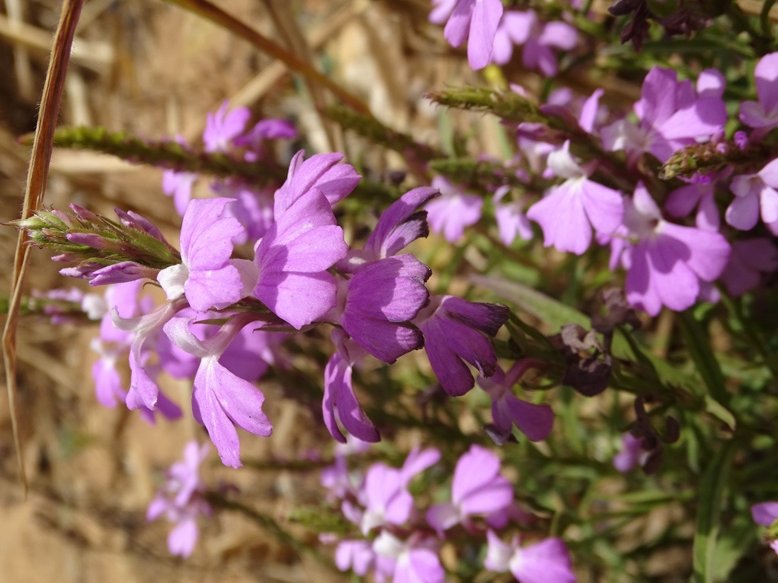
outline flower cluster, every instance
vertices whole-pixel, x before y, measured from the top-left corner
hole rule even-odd
[[[184,447],[184,456],[182,460],[173,464],[168,470],[165,484],[159,491],[148,507],[146,517],[149,522],[164,516],[167,520],[175,525],[168,535],[168,549],[171,554],[186,557],[192,554],[199,535],[198,520],[199,516],[207,516],[211,514],[211,508],[203,496],[204,488],[199,475],[199,467],[207,456],[210,449],[207,444],[200,445],[195,441],[191,441]]]
[[[498,456],[479,446],[473,446],[457,460],[446,501],[424,505],[413,482],[440,470],[441,456],[436,449],[413,450],[399,469],[380,463],[372,464],[363,474],[349,471],[345,451],[340,452],[334,465],[323,472],[322,483],[329,489],[331,501],[338,503],[342,514],[360,534],[360,538],[346,538],[338,541],[335,557],[338,568],[362,576],[373,571],[377,580],[433,582],[443,582],[446,575],[438,552],[446,541],[454,542],[459,550],[463,534],[469,544],[489,545],[483,566],[489,571],[500,572],[510,571],[518,581],[532,583],[543,581],[551,583],[571,582],[575,580],[568,551],[560,538],[548,538],[526,545],[520,545],[518,535],[506,543],[498,532],[518,528],[526,529],[538,519],[515,502],[512,484],[502,475]],[[333,541],[333,536],[324,536],[325,540]]]
[[[547,183],[543,197],[523,213],[524,202],[511,201],[511,187],[504,184],[494,196],[494,213],[503,242],[509,245],[518,234],[525,240],[533,238],[527,219],[536,222],[542,230],[544,245],[579,256],[588,251],[594,241],[611,246],[611,269],[622,267],[627,271],[625,286],[630,304],[656,316],[663,307],[681,312],[700,300],[714,301],[720,296],[715,284],[719,281],[731,295],[739,295],[758,285],[763,275],[778,269],[778,251],[772,238],[778,234],[778,160],[770,159],[770,133],[778,124],[778,52],[762,56],[754,72],[758,100],[741,102],[738,119],[746,127],[733,132],[724,101],[725,81],[720,71],[707,68],[695,81],[679,79],[675,70],[653,67],[645,77],[641,95],[629,115],[617,116],[599,103],[604,93],[600,88],[581,104],[565,87],[552,93],[534,116],[545,121],[518,124],[518,157],[504,166],[530,192]],[[467,37],[470,66],[478,70],[490,62],[505,64],[510,60],[513,44],[524,44],[524,65],[540,69],[547,77],[555,74],[558,68],[552,48],[571,50],[577,42],[576,30],[566,23],[557,21],[541,24],[536,13],[505,10],[500,3],[461,0],[456,2],[433,2],[430,21],[446,25],[444,33],[451,45],[459,46]],[[482,200],[437,177],[443,197],[429,206],[431,225],[451,242],[460,240],[464,229],[480,220]],[[674,168],[686,164],[701,147],[717,153],[723,161],[710,169],[688,172],[672,182],[662,182],[663,170],[654,172],[657,163]],[[694,226],[682,221],[696,209]],[[743,239],[737,231],[755,233]],[[514,89],[526,99],[523,88]],[[625,13],[622,5],[613,9]]]
[[[499,371],[491,340],[509,316],[505,306],[469,302],[453,296],[431,296],[425,285],[432,271],[404,249],[415,240],[428,234],[425,206],[439,194],[432,186],[412,189],[386,209],[362,247],[347,245],[332,208],[355,189],[361,178],[338,154],[319,154],[307,159],[298,151],[289,164],[287,180],[273,193],[269,222],[258,241],[235,215],[236,199],[225,197],[189,200],[184,211],[177,251],[154,226],[138,215],[118,211],[121,225],[74,206],[71,215],[46,210],[24,224],[36,243],[66,251],[56,259],[76,262],[62,273],[87,279],[93,285],[111,283],[99,338],[92,345],[100,357],[93,367],[99,402],[112,407],[119,400],[149,416],[158,410],[171,419],[182,413],[160,390],[156,378],[161,370],[177,377],[193,377],[192,411],[196,420],[205,426],[224,464],[240,467],[238,427],[259,436],[269,436],[273,426],[263,411],[264,394],[252,383],[277,361],[275,329],[293,333],[329,323],[335,350],[324,371],[323,417],[327,428],[336,440],[345,440],[341,428],[365,441],[378,441],[380,434],[360,406],[352,385],[352,370],[369,356],[390,364],[409,351],[424,348],[445,392],[458,397],[474,387],[470,365],[485,379]],[[221,110],[209,120],[205,146],[213,151],[238,138],[244,117]],[[167,299],[157,307],[141,294],[144,282],[158,284]],[[117,364],[120,358],[129,358],[130,382],[125,390]],[[237,246],[253,242],[253,258],[238,257]],[[510,414],[501,416],[503,431],[510,429]],[[534,436],[542,439],[548,432],[544,429]]]
[[[482,69],[491,62],[501,65],[508,63],[512,58],[514,46],[523,46],[523,63],[526,68],[541,71],[544,75],[553,76],[557,71],[557,61],[555,50],[570,51],[578,44],[578,33],[570,24],[560,21],[540,22],[538,15],[534,10],[521,11],[515,10],[505,11],[502,3],[497,0],[433,0],[433,9],[429,16],[430,23],[445,24],[444,35],[451,46],[460,47],[467,39],[467,53],[470,66],[474,69]]]

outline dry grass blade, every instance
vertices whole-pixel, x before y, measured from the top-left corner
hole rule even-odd
[[[65,0],[56,32],[42,96],[28,173],[21,219],[28,218],[40,205],[45,191],[53,146],[53,137],[61,105],[69,56],[77,24],[84,0]],[[18,420],[15,412],[16,380],[16,334],[23,281],[29,255],[29,248],[26,244],[27,234],[20,229],[17,239],[8,312],[2,339],[8,398],[14,441],[21,479],[26,494],[28,488],[22,452]]]
[[[363,101],[318,71],[303,58],[279,45],[216,6],[206,0],[166,0],[191,11],[231,31],[251,43],[259,49],[277,59],[310,81],[328,89],[336,97],[345,104],[362,113],[370,115],[369,109]]]

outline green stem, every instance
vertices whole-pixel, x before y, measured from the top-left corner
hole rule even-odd
[[[148,141],[120,132],[111,132],[101,127],[61,128],[55,132],[54,141],[55,146],[72,149],[90,150],[110,154],[130,162],[148,164],[180,172],[204,173],[222,177],[239,177],[251,183],[270,184],[281,182],[285,177],[284,169],[274,164],[264,161],[260,163],[243,161],[221,153],[196,152],[174,141]]]

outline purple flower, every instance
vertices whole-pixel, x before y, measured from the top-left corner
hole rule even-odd
[[[588,173],[570,156],[568,140],[561,149],[551,153],[548,158],[548,164],[557,176],[566,178],[565,182],[550,189],[543,198],[528,209],[527,216],[540,224],[544,234],[544,246],[552,246],[561,251],[567,251],[580,255],[589,248],[592,238],[592,227],[600,234],[610,234],[622,223],[624,209],[622,197],[619,192],[588,179]]]
[[[345,297],[344,305],[331,311],[327,318],[341,324],[343,328],[363,349],[384,362],[391,363],[407,352],[421,347],[423,343],[421,332],[411,322],[428,301],[429,295],[424,284],[431,274],[430,269],[411,255],[394,255],[414,240],[427,234],[426,212],[418,209],[438,193],[432,188],[418,188],[408,192],[383,213],[363,250],[352,251],[337,267],[351,276],[344,284],[340,295]]]
[[[461,396],[473,388],[474,381],[467,364],[474,366],[481,376],[489,377],[496,371],[497,359],[489,338],[494,336],[510,315],[508,309],[503,306],[483,303],[474,303],[451,296],[438,296],[432,298],[429,305],[417,316],[415,322],[424,335],[425,349],[431,366],[443,389],[452,396]]]
[[[324,394],[322,405],[324,423],[333,438],[342,443],[346,443],[346,438],[338,427],[338,420],[348,432],[363,441],[372,443],[380,440],[380,435],[373,424],[363,411],[354,393],[351,377],[354,363],[364,355],[363,351],[354,343],[348,340],[342,332],[336,329],[333,333],[333,341],[336,345],[337,349],[327,362],[324,373]]]
[[[430,507],[426,515],[427,522],[442,536],[442,532],[465,520],[470,516],[476,514],[492,514],[507,510],[513,499],[513,489],[509,481],[500,474],[500,461],[493,453],[479,446],[472,446],[457,462],[452,483],[452,503],[436,504]]]
[[[240,467],[240,446],[235,424],[253,434],[265,437],[271,434],[273,426],[262,411],[264,396],[259,389],[227,368],[221,361],[224,352],[243,327],[252,321],[253,315],[232,317],[212,338],[201,340],[190,329],[194,321],[183,318],[172,318],[165,326],[165,333],[183,349],[201,359],[195,378],[192,406],[195,419],[204,425],[224,464],[231,467]]]
[[[210,186],[211,190],[220,196],[232,198],[236,201],[227,207],[227,213],[237,219],[243,227],[248,241],[255,242],[262,238],[266,234],[273,222],[273,190],[268,188],[256,189],[239,180],[214,181]],[[240,243],[247,242],[241,240]]]
[[[375,560],[375,553],[370,542],[366,540],[344,540],[339,542],[335,555],[335,564],[340,571],[346,571],[351,570],[356,574],[364,577],[373,565]]]
[[[163,172],[162,187],[164,193],[169,196],[172,196],[175,208],[179,215],[183,216],[187,206],[192,197],[192,190],[194,183],[198,177],[197,173],[185,172],[179,172],[168,170]]]
[[[742,103],[740,109],[740,119],[747,125],[758,130],[762,135],[778,126],[778,51],[762,57],[756,67],[754,73],[758,98],[758,102],[748,101]]]
[[[146,342],[153,338],[162,330],[163,326],[181,310],[185,308],[186,304],[181,298],[164,304],[150,313],[123,318],[118,310],[114,309],[112,313],[113,322],[118,329],[131,333],[131,338],[129,361],[131,376],[130,387],[125,400],[127,407],[132,410],[142,408],[155,410],[160,393],[159,388],[146,369],[146,355],[144,348]]]
[[[539,70],[546,76],[554,76],[557,71],[557,63],[554,50],[571,51],[577,43],[578,39],[577,31],[567,23],[556,21],[540,24],[537,15],[534,11],[509,11],[505,13],[496,34],[493,58],[496,63],[501,64],[507,63],[512,55],[512,45],[523,45],[523,63],[526,68]]]
[[[648,451],[643,450],[641,438],[634,436],[632,433],[628,432],[622,435],[621,448],[619,452],[613,459],[613,465],[615,469],[621,473],[626,473],[639,465],[643,466],[649,454]]]
[[[698,228],[711,231],[718,231],[720,227],[720,221],[719,210],[714,197],[717,177],[695,175],[691,183],[670,192],[664,207],[672,217],[684,217],[689,215],[693,209],[697,206],[696,223]]]
[[[762,526],[769,527],[778,519],[778,501],[769,501],[756,504],[751,507],[751,511],[752,519],[758,524]]]
[[[423,345],[423,337],[419,329],[410,322],[429,300],[429,293],[424,284],[431,274],[429,268],[411,255],[406,254],[370,262],[359,269],[347,283],[346,301],[341,322],[344,329],[361,347],[380,360],[391,364],[400,356]]]
[[[394,256],[412,242],[428,235],[427,212],[419,209],[438,195],[439,191],[433,187],[419,187],[409,191],[387,208],[382,214],[367,241],[364,250],[357,255],[368,261]]]
[[[192,197],[192,189],[194,184],[198,177],[198,173],[186,172],[184,171],[180,172],[169,170],[163,171],[162,184],[163,193],[173,197],[174,206],[179,215],[183,216],[187,206]],[[187,147],[183,137],[179,136],[175,139],[181,146]]]
[[[210,515],[211,509],[202,496],[204,488],[199,475],[199,467],[210,449],[206,443],[199,447],[196,441],[190,441],[185,447],[183,460],[172,465],[168,472],[166,484],[149,505],[146,518],[151,521],[165,515],[169,522],[173,522],[175,526],[168,536],[168,548],[171,554],[187,558],[193,552],[198,536],[197,518],[201,515]]]
[[[162,270],[157,277],[169,300],[179,298],[183,294],[193,309],[203,312],[213,308],[224,308],[247,296],[256,283],[257,276],[255,265],[247,260],[231,259],[235,240],[245,236],[245,231],[238,221],[225,213],[227,206],[235,201],[226,198],[192,200],[189,204],[183,218],[180,237],[182,263]]]
[[[704,70],[698,79],[696,91],[690,81],[678,81],[675,70],[654,67],[644,79],[640,101],[635,104],[634,110],[640,122],[637,126],[623,119],[603,129],[603,143],[610,150],[628,150],[634,153],[649,152],[664,163],[678,149],[708,140],[722,133],[727,119],[726,109],[722,97],[724,82],[722,75],[716,70]]]
[[[521,547],[517,538],[513,539],[510,545],[506,544],[492,531],[488,531],[488,552],[484,564],[488,570],[496,572],[510,571],[519,583],[573,583],[576,579],[573,571],[569,554],[562,540],[557,538],[550,538],[528,546]]]
[[[366,535],[374,528],[387,524],[403,525],[410,516],[413,505],[413,498],[406,488],[403,474],[399,469],[393,468],[381,463],[372,465],[366,474],[364,488],[364,495],[365,511],[362,517],[361,524],[362,533]]]
[[[749,230],[755,227],[761,215],[762,220],[774,234],[778,234],[778,159],[770,162],[756,174],[735,176],[732,180],[730,187],[735,197],[727,209],[725,215],[726,222],[735,228],[741,230]]]
[[[255,261],[258,265],[260,276],[253,293],[277,315],[298,329],[325,315],[336,303],[336,282],[327,270],[347,255],[347,249],[341,228],[336,225],[331,204],[347,195],[355,186],[353,170],[349,165],[339,165],[340,155],[316,155],[303,163],[301,152],[291,161],[288,179],[275,195],[274,208],[275,222],[257,246]]]
[[[758,524],[765,527],[772,527],[775,522],[778,518],[778,501],[770,501],[756,504],[751,507],[751,511],[752,519]],[[778,539],[769,540],[771,549],[778,555]]]
[[[450,17],[458,1],[459,0],[432,0],[433,7],[428,18],[431,23],[440,25],[445,24]]]
[[[778,250],[772,240],[765,238],[757,238],[733,242],[731,256],[721,276],[721,280],[731,296],[738,296],[758,286],[764,274],[770,274],[778,269]]]
[[[437,554],[434,549],[434,542],[419,536],[411,536],[407,541],[403,541],[387,531],[382,531],[373,543],[373,550],[377,559],[377,575],[392,578],[393,583],[443,583],[445,579],[445,573],[441,565]]]
[[[470,66],[476,70],[486,67],[491,59],[495,35],[504,10],[500,0],[458,0],[444,28],[444,36],[453,47],[460,47],[467,38],[468,42],[467,51]]]
[[[203,134],[203,139],[206,152],[224,152],[228,150],[236,138],[242,134],[250,117],[249,108],[239,107],[229,111],[229,104],[225,101],[216,112],[207,114],[206,127]]]
[[[619,259],[629,271],[626,280],[627,298],[630,304],[644,310],[654,317],[664,306],[677,311],[684,310],[693,305],[700,293],[701,282],[711,282],[720,276],[726,265],[730,254],[730,247],[724,237],[718,233],[674,224],[664,221],[657,206],[642,183],[637,188],[625,214],[625,225],[615,236],[611,244],[613,252],[611,262],[613,268]]]
[[[533,236],[531,225],[528,219],[524,213],[522,205],[518,202],[503,202],[503,200],[510,191],[510,187],[502,186],[496,191],[493,198],[495,217],[498,227],[500,239],[506,246],[510,246],[517,236],[524,240],[530,240]]]
[[[506,375],[498,366],[491,377],[478,379],[479,386],[488,393],[492,401],[492,415],[495,428],[500,436],[504,438],[510,436],[514,425],[532,441],[541,441],[547,438],[552,429],[554,416],[551,406],[534,404],[516,397],[513,393],[513,387],[528,369],[537,366],[538,362],[530,358],[525,358],[516,362]]]
[[[344,198],[354,190],[360,181],[360,176],[351,165],[342,162],[344,156],[339,153],[316,154],[305,160],[303,150],[297,152],[290,162],[287,179],[275,194],[275,213],[285,212],[292,204],[302,197],[309,195],[311,191],[317,191],[321,194],[333,205]]]
[[[365,535],[374,528],[387,524],[402,525],[408,520],[413,509],[413,498],[408,490],[408,486],[414,477],[435,464],[441,458],[438,450],[431,448],[424,450],[414,449],[408,456],[402,468],[396,469],[381,463],[374,464],[368,469],[360,499],[364,503],[365,509],[360,521],[362,531]]]
[[[428,219],[431,230],[436,233],[442,233],[446,240],[453,243],[462,238],[465,228],[474,224],[480,219],[483,202],[481,198],[475,195],[468,195],[441,177],[435,177],[431,185],[441,192],[441,196],[427,204]]]
[[[292,122],[282,119],[265,119],[259,121],[251,130],[233,140],[234,145],[249,149],[245,155],[246,160],[251,161],[261,160],[265,155],[265,141],[275,139],[295,139],[298,135],[297,129]]]
[[[347,460],[350,455],[363,453],[369,450],[371,444],[358,439],[353,436],[348,436],[344,443],[335,444],[335,452],[333,464],[322,469],[320,476],[320,482],[328,491],[328,499],[342,500],[348,496],[356,496],[363,479],[362,475],[358,472],[349,470]]]

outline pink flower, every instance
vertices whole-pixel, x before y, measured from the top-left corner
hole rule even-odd
[[[440,563],[435,547],[435,542],[426,538],[412,535],[408,540],[403,541],[387,531],[382,531],[373,543],[372,547],[377,559],[377,575],[385,577],[392,577],[393,583],[443,583],[445,579],[445,573]]]
[[[675,70],[654,67],[644,79],[640,100],[634,106],[635,113],[640,121],[635,125],[625,120],[621,120],[603,129],[603,142],[606,148],[613,150],[627,150],[635,154],[649,152],[663,163],[678,149],[701,142],[707,141],[723,132],[727,117],[726,109],[722,98],[724,87],[724,77],[714,69],[703,71],[699,76],[696,88],[688,81],[678,81]]]
[[[637,188],[625,215],[625,224],[612,240],[612,268],[620,260],[627,269],[626,290],[629,303],[644,310],[655,317],[664,306],[677,311],[688,309],[697,300],[703,283],[713,281],[720,276],[730,256],[730,247],[725,238],[718,233],[669,223],[662,219],[659,209],[642,183]]]
[[[769,501],[756,504],[751,507],[751,511],[752,519],[759,525],[770,528],[775,524],[778,519],[778,501]],[[778,555],[778,539],[769,540],[771,549]]]
[[[774,234],[778,235],[778,159],[770,162],[756,174],[735,176],[732,180],[730,187],[735,197],[727,209],[725,215],[726,222],[735,228],[741,230],[749,230],[755,227],[760,217],[765,224]]]
[[[221,361],[222,356],[242,328],[254,319],[250,314],[231,318],[216,335],[202,341],[191,331],[194,319],[174,318],[165,325],[165,332],[175,343],[191,354],[201,359],[195,376],[192,408],[195,419],[204,425],[224,464],[231,467],[240,467],[240,446],[235,424],[253,434],[265,437],[271,434],[272,426],[262,410],[264,396],[259,389],[227,368]]]
[[[557,176],[566,178],[565,182],[550,189],[543,199],[533,205],[527,212],[527,216],[540,224],[544,234],[544,245],[581,255],[589,248],[592,238],[592,227],[600,234],[609,235],[623,222],[624,206],[621,193],[588,179],[588,174],[572,157],[569,151],[569,141],[566,141],[562,149],[551,153],[548,157],[548,164]]]
[[[192,189],[194,184],[198,177],[198,174],[189,172],[179,172],[168,170],[163,172],[162,187],[164,193],[169,196],[172,196],[175,208],[179,215],[183,216],[187,206],[192,197]]]
[[[621,449],[617,455],[613,458],[613,465],[615,469],[621,473],[626,473],[639,465],[643,465],[648,457],[649,452],[642,449],[642,440],[628,432],[622,435]]]
[[[740,119],[747,125],[758,130],[761,135],[778,126],[778,51],[762,57],[756,67],[754,72],[758,98],[758,102],[748,101],[742,103],[740,109]]]
[[[758,238],[732,242],[732,254],[724,271],[721,276],[721,280],[731,295],[738,296],[758,286],[764,274],[770,274],[778,269],[778,250],[772,240],[765,238]]]
[[[689,215],[693,209],[697,206],[696,223],[698,228],[711,231],[718,231],[720,227],[720,221],[719,210],[714,197],[718,177],[695,175],[691,183],[670,192],[664,207],[672,217],[684,217]]]
[[[336,223],[331,205],[346,196],[356,185],[359,179],[351,166],[339,163],[342,155],[320,154],[303,161],[303,151],[297,153],[290,164],[289,175],[274,197],[274,222],[257,246],[255,260],[259,273],[259,279],[254,291],[255,296],[277,315],[298,329],[324,316],[336,304],[336,285],[334,277],[327,270],[347,255],[347,249],[342,230]]]
[[[163,515],[171,522],[175,524],[168,537],[168,548],[171,554],[187,558],[193,551],[198,538],[198,529],[197,520],[199,516],[211,514],[210,507],[202,496],[204,488],[199,475],[199,467],[210,449],[207,444],[200,446],[194,440],[185,446],[183,460],[172,465],[168,472],[168,479],[161,491],[157,494],[148,507],[146,519],[152,521]]]
[[[496,34],[493,58],[497,64],[506,64],[512,56],[512,45],[523,45],[523,63],[526,68],[539,70],[546,76],[554,76],[557,71],[557,62],[554,50],[569,51],[573,49],[577,43],[578,39],[577,30],[568,24],[560,21],[540,23],[535,11],[509,11],[505,13]]]
[[[458,0],[454,6],[444,29],[444,36],[453,47],[460,47],[467,38],[468,42],[467,51],[470,66],[476,70],[484,68],[490,61],[494,44],[494,39],[503,11],[503,6],[501,0]],[[431,14],[431,18],[439,19],[448,7],[450,3],[443,3]]]
[[[229,111],[229,104],[225,101],[216,112],[207,114],[206,127],[203,134],[204,145],[207,152],[225,152],[232,146],[234,139],[242,134],[250,117],[249,108],[239,107]]]
[[[441,192],[441,196],[428,203],[426,207],[430,228],[434,233],[442,233],[446,240],[453,243],[458,241],[462,238],[465,228],[474,224],[480,219],[483,201],[480,197],[466,194],[443,178],[435,177],[431,185]]]
[[[457,462],[452,483],[452,502],[432,505],[426,513],[427,522],[442,536],[442,532],[465,520],[470,516],[476,514],[486,515],[506,511],[513,499],[513,487],[500,473],[500,461],[493,453],[479,446],[472,446]]]
[[[182,263],[161,270],[157,278],[170,301],[185,295],[192,309],[203,312],[213,308],[224,308],[249,295],[257,280],[256,266],[250,261],[231,258],[235,240],[245,236],[245,229],[235,218],[226,214],[227,207],[236,201],[228,198],[195,199],[189,203],[184,216],[180,234]]]
[[[769,501],[756,504],[751,507],[751,512],[752,518],[758,525],[769,527],[778,519],[778,501]]]
[[[492,531],[487,532],[489,546],[484,565],[488,570],[498,572],[510,571],[519,583],[573,583],[576,579],[573,571],[569,554],[562,540],[557,538],[550,538],[521,548],[517,537],[513,539],[510,544],[506,544]]]
[[[500,239],[506,246],[510,246],[517,236],[524,240],[530,240],[533,236],[531,225],[527,217],[523,212],[523,208],[521,204],[515,201],[509,202],[503,202],[504,198],[510,191],[509,187],[503,186],[496,191],[493,198],[495,217],[498,227]]]

